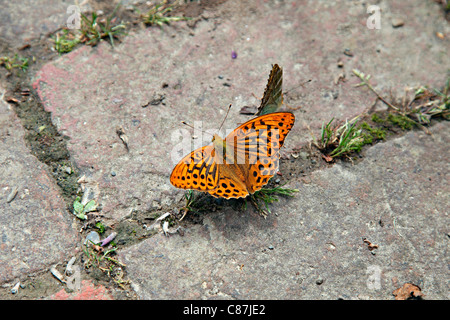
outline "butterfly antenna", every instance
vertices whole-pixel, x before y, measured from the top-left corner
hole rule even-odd
[[[194,129],[194,127],[186,122],[185,121],[181,121],[181,123],[193,129]]]
[[[232,106],[232,104],[230,104],[226,114],[218,130],[220,133],[220,130],[222,127],[227,117]]]
[[[305,81],[299,85],[288,90],[282,93],[284,94],[285,94],[285,95],[294,90],[300,88],[298,87],[303,87],[304,85],[312,81],[310,78],[309,80]]]
[[[196,130],[198,129],[193,126],[184,121],[181,121],[181,123],[195,130]],[[201,130],[202,133],[205,134],[212,136],[213,136],[213,135],[205,131]]]

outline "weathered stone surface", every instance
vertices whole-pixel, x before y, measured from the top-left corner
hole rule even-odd
[[[34,157],[26,146],[24,138],[24,131],[14,112],[7,103],[0,99],[0,234],[0,283],[24,277],[47,268],[52,264],[68,259],[73,254],[77,239],[77,233],[72,224],[73,216],[66,209],[65,204],[59,193],[59,189],[50,175],[47,168]],[[10,195],[13,189],[17,187],[17,193],[13,199]],[[0,86],[0,96],[5,93]]]
[[[47,64],[37,73],[33,85],[59,131],[70,138],[68,148],[73,160],[90,182],[99,187],[102,219],[113,224],[134,210],[149,210],[168,207],[184,193],[170,186],[168,178],[175,163],[178,130],[193,133],[179,124],[181,120],[194,124],[201,119],[203,129],[217,129],[229,104],[234,104],[223,128],[230,129],[249,118],[238,113],[242,106],[260,103],[251,95],[262,96],[272,62],[284,68],[285,103],[295,109],[296,123],[285,144],[286,152],[302,146],[311,139],[310,130],[317,134],[324,121],[351,119],[372,105],[375,100],[373,93],[353,86],[359,82],[352,74],[354,67],[372,76],[371,81],[380,93],[400,99],[406,86],[427,85],[441,88],[447,77],[450,27],[436,1],[378,1],[382,26],[379,30],[366,28],[368,3],[356,1],[230,1],[205,11],[198,22],[179,23],[132,33],[113,49],[106,41],[94,48],[82,47]],[[179,298],[362,299],[369,298],[392,299],[392,291],[409,282],[419,285],[427,299],[448,299],[448,163],[449,129],[445,122],[432,128],[433,136],[418,132],[372,147],[357,166],[341,165],[313,174],[308,184],[294,178],[289,184],[301,190],[295,198],[279,202],[267,220],[248,212],[236,212],[229,209],[209,214],[200,225],[192,225],[182,237],[165,238],[160,235],[119,251],[137,294],[142,298]],[[56,186],[45,167],[28,153],[20,124],[7,105],[0,101],[0,191],[0,229],[1,235],[0,284],[46,268],[51,264],[63,261],[73,254],[77,237]],[[5,3],[0,14],[2,44],[15,49],[62,26],[67,20],[67,3],[46,0],[38,5],[31,1]],[[126,136],[127,147],[117,133],[120,126]],[[380,247],[371,252],[363,238]],[[405,23],[395,28],[392,21],[400,17]],[[61,291],[51,298],[70,298]],[[18,187],[14,199],[11,190]]]
[[[111,293],[102,285],[95,285],[92,281],[88,280],[82,280],[80,290],[68,293],[63,289],[52,295],[45,299],[52,300],[112,300],[114,299]]]
[[[441,123],[432,128],[433,137],[417,131],[403,137],[379,144],[369,150],[365,160],[356,165],[338,165],[314,174],[309,184],[291,183],[301,190],[295,198],[283,201],[272,210],[279,216],[270,215],[266,221],[255,214],[227,210],[211,213],[205,218],[202,225],[196,225],[186,231],[184,236],[165,237],[161,234],[120,252],[121,259],[127,266],[128,273],[139,296],[145,299],[202,299],[206,298],[273,299],[392,299],[392,292],[407,282],[419,285],[427,299],[448,299],[447,265],[449,194],[449,166],[445,150],[449,143],[450,130],[447,123]],[[379,249],[369,250],[364,238],[377,245]]]
[[[167,180],[172,168],[181,155],[175,152],[179,143],[176,134],[180,129],[190,133],[180,122],[203,121],[203,129],[217,129],[230,102],[234,105],[223,128],[230,129],[249,118],[239,114],[240,107],[257,103],[251,94],[262,95],[272,63],[279,63],[284,69],[284,88],[288,91],[285,101],[290,106],[303,108],[296,111],[297,121],[285,144],[287,150],[300,146],[311,139],[309,127],[316,134],[324,121],[350,119],[372,105],[376,98],[364,88],[353,88],[359,79],[352,76],[351,69],[356,68],[373,75],[372,81],[381,92],[403,93],[403,86],[425,84],[441,87],[446,77],[441,65],[449,65],[448,43],[434,36],[435,29],[449,30],[436,3],[417,1],[411,8],[405,4],[381,2],[382,21],[380,30],[366,28],[367,13],[364,4],[349,2],[252,2],[228,1],[214,13],[204,13],[207,18],[196,23],[192,30],[183,22],[160,28],[152,28],[130,35],[114,49],[106,42],[95,48],[83,47],[43,67],[36,77],[34,86],[61,133],[70,137],[69,150],[81,170],[99,185],[102,194],[103,214],[116,220],[125,216],[132,210],[151,210],[151,203],[171,204],[180,191],[174,190]],[[412,12],[404,28],[393,29],[389,22],[396,12]],[[121,126],[128,138],[128,151],[116,132]],[[210,136],[204,135],[204,144],[210,141]],[[237,58],[232,60],[231,53],[237,51]],[[309,78],[311,83],[298,87]],[[344,80],[336,81],[343,74]]]
[[[56,0],[45,0],[39,1],[25,0],[19,1],[2,1],[0,15],[0,38],[9,44],[15,49],[22,47],[27,44],[29,44],[31,40],[40,38],[48,35],[56,30],[66,26],[69,20],[69,25],[72,25],[74,21],[71,17],[75,13],[74,9],[70,9],[75,3]],[[78,6],[80,12],[84,12],[90,6],[84,1],[82,6]]]

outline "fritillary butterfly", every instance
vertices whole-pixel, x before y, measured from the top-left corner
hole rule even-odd
[[[206,192],[215,197],[232,198],[244,198],[262,188],[278,170],[279,151],[282,146],[287,135],[293,126],[295,119],[294,114],[287,112],[277,112],[262,115],[246,122],[235,129],[224,139],[215,134],[212,140],[212,145],[205,146],[195,150],[183,158],[173,169],[170,180],[175,187],[185,189],[193,189]]]

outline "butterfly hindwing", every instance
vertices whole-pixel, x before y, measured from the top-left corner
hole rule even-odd
[[[279,162],[278,155],[274,154],[273,156],[264,158],[262,159],[258,159],[257,163],[249,168],[247,180],[249,181],[249,190],[251,194],[259,190],[268,183],[269,179],[275,175],[278,169]]]
[[[245,198],[250,193],[246,189],[245,184],[244,184],[238,180],[231,176],[227,176],[226,170],[222,170],[216,189],[207,191],[210,194],[215,197],[221,197],[229,199],[230,198]],[[221,167],[226,165],[220,165]]]
[[[204,191],[215,189],[218,181],[219,176],[218,167],[214,160],[213,152],[213,146],[209,145],[195,150],[182,159],[173,170],[170,179],[170,181],[175,187],[185,189],[194,189]]]

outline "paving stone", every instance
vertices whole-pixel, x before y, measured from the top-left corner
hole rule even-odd
[[[30,154],[24,139],[24,130],[11,107],[0,99],[0,241],[0,283],[22,278],[47,268],[51,265],[69,258],[75,247],[77,240],[77,232],[72,224],[74,219],[66,209],[64,201],[59,193],[59,189],[49,172],[47,167]],[[17,192],[13,198],[11,192],[17,187]],[[0,86],[0,96],[4,95],[4,91]]]
[[[294,182],[289,185],[301,191],[292,199],[282,201],[271,210],[275,212],[265,220],[253,213],[225,210],[208,214],[202,223],[185,230],[185,236],[174,235],[168,238],[161,234],[121,251],[120,260],[125,264],[134,289],[141,299],[393,299],[392,292],[407,282],[419,285],[427,299],[448,299],[447,265],[449,194],[449,166],[446,153],[449,144],[450,130],[446,122],[433,126],[431,136],[421,132],[412,132],[400,138],[378,144],[369,150],[365,159],[356,165],[338,164],[331,168],[314,173],[309,184]],[[370,252],[364,238],[379,247]]]
[[[62,289],[56,293],[52,295],[47,298],[49,300],[112,300],[114,299],[110,292],[102,285],[95,285],[92,281],[88,280],[82,280],[81,283],[81,287],[79,291],[74,291],[69,293]]]
[[[223,128],[230,130],[249,118],[239,114],[240,107],[259,103],[251,94],[262,95],[272,63],[279,63],[284,69],[284,87],[287,92],[285,102],[290,107],[303,107],[295,112],[297,121],[285,144],[286,151],[300,147],[311,140],[310,130],[317,134],[323,122],[333,118],[346,121],[373,105],[375,96],[363,88],[354,88],[359,81],[352,74],[353,67],[372,75],[373,83],[378,90],[388,95],[390,89],[397,98],[406,86],[420,85],[441,86],[447,77],[441,65],[449,65],[448,42],[435,36],[435,30],[450,31],[438,5],[430,2],[416,1],[412,4],[383,1],[379,4],[382,14],[381,30],[369,30],[365,24],[369,16],[365,5],[354,2],[254,2],[228,1],[215,12],[206,12],[192,30],[185,21],[161,28],[152,28],[131,34],[113,50],[107,41],[94,48],[83,47],[43,66],[36,76],[34,86],[60,132],[70,138],[68,148],[83,173],[98,184],[105,217],[117,220],[127,216],[132,210],[149,211],[155,201],[168,207],[182,196],[182,191],[173,189],[168,180],[172,168],[181,156],[180,145],[189,147],[190,139],[180,142],[178,132],[193,133],[179,123],[183,120],[192,124],[201,120],[203,129],[217,130],[230,103],[234,105]],[[400,12],[411,12],[405,27],[394,29],[388,21]],[[128,149],[116,133],[120,126],[128,139]],[[205,134],[203,143],[198,139],[194,140],[198,145],[207,144],[211,138]],[[231,58],[232,51],[237,52],[237,59]],[[311,83],[298,87],[311,78]],[[342,76],[344,81],[335,81]]]
[[[73,21],[70,17],[75,13],[72,8],[68,13],[69,7],[75,3],[56,0],[43,0],[38,2],[31,0],[22,0],[20,1],[3,1],[0,13],[0,19],[2,22],[0,25],[0,38],[9,43],[14,48],[20,48],[27,44],[33,39],[38,39],[51,33],[60,28],[67,26],[68,20]],[[78,7],[80,12],[84,12],[90,7],[85,1],[84,4]]]

